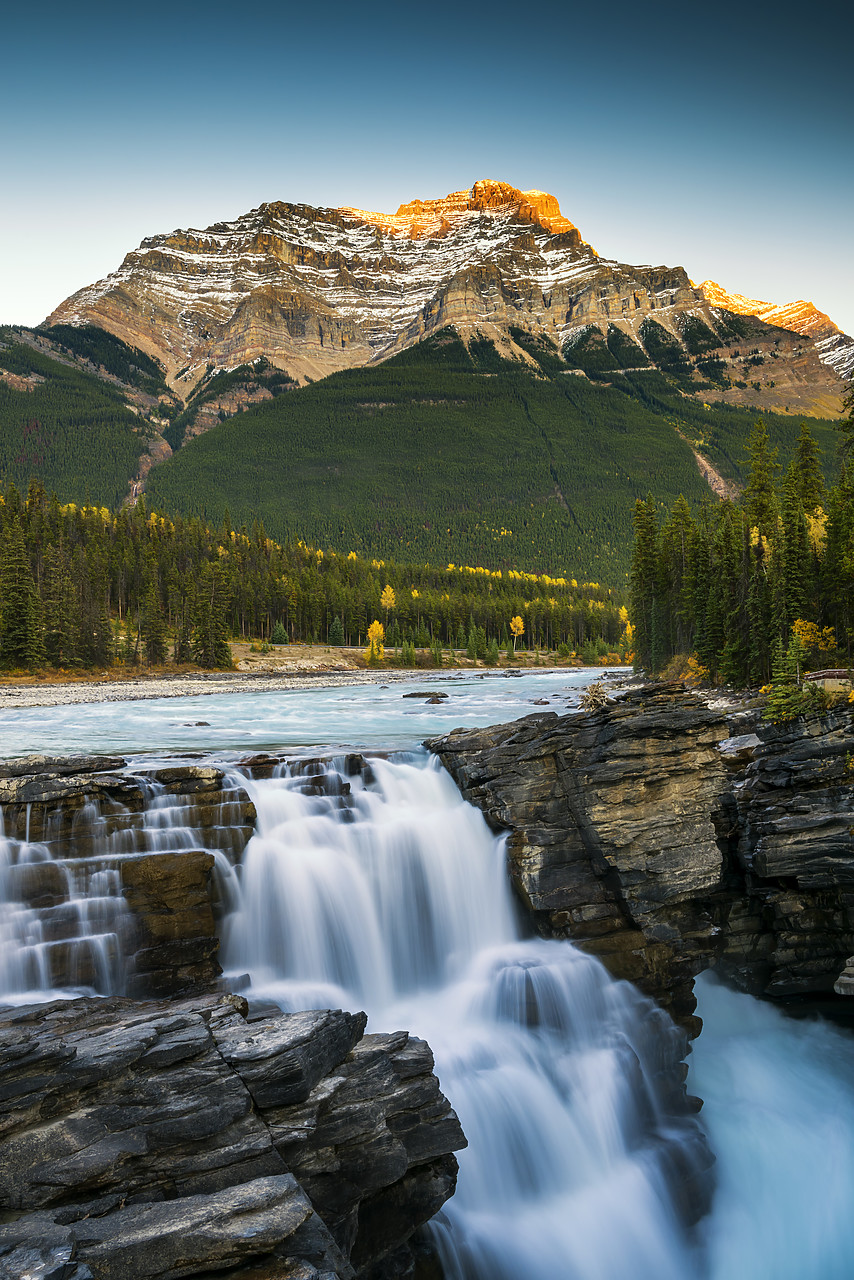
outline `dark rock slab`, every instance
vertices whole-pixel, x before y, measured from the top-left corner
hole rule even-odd
[[[380,1276],[387,1255],[406,1256],[411,1236],[455,1189],[454,1149],[466,1144],[455,1115],[438,1088],[429,1047],[405,1034],[363,1037],[365,1015],[330,1011],[272,1015],[249,1023],[247,1001],[239,996],[208,996],[170,1002],[92,999],[0,1011],[0,1277],[31,1275],[46,1280],[157,1280],[222,1272],[280,1280],[349,1280],[355,1274],[348,1256],[358,1244],[359,1269]],[[388,1212],[380,1213],[378,1196],[384,1196]]]
[[[660,1000],[693,1031],[693,976],[714,962],[718,944],[710,904],[723,887],[724,857],[716,829],[728,778],[716,747],[728,734],[725,719],[695,696],[669,686],[649,686],[588,715],[535,714],[507,726],[458,731],[428,743],[494,828],[509,831],[508,849],[513,883],[542,933],[571,939],[600,957],[615,976],[631,979]]]
[[[482,730],[461,730],[428,743],[494,828],[507,831],[512,881],[541,933],[566,937],[599,956],[615,976],[631,979],[659,1000],[694,1034],[692,982],[698,971],[716,966],[747,990],[785,999],[830,994],[854,947],[854,717],[847,709],[781,726],[762,724],[754,710],[740,710],[729,716],[677,685],[650,685],[594,713],[562,718],[549,713]]]

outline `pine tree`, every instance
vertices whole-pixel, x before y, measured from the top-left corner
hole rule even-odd
[[[342,646],[344,643],[344,631],[342,622],[339,616],[336,614],[329,628],[329,644],[333,646]],[[281,643],[281,642],[274,639],[274,643]]]
[[[0,661],[4,667],[19,668],[33,668],[45,661],[43,610],[27,556],[19,517],[7,510],[0,559]]]
[[[152,666],[163,665],[166,660],[167,652],[165,622],[155,579],[152,577],[149,582],[142,611],[141,630],[147,665]]]
[[[771,666],[771,654],[774,628],[771,592],[766,566],[763,542],[759,540],[753,550],[752,565],[747,600],[749,635],[747,661],[747,672],[749,683],[759,686],[769,678]]]
[[[635,532],[635,544],[630,572],[631,614],[636,630],[636,664],[653,671],[660,667],[663,651],[660,634],[661,622],[659,541],[658,518],[655,503],[651,495],[644,501],[637,499],[633,520]]]
[[[694,647],[694,631],[691,606],[692,596],[692,548],[696,535],[696,525],[686,500],[680,495],[664,525],[661,536],[661,569],[664,593],[663,607],[665,615],[662,640],[666,645],[666,656],[691,653]]]
[[[776,521],[776,498],[774,488],[774,479],[778,466],[777,461],[778,451],[771,447],[768,431],[764,423],[760,420],[754,424],[748,447],[749,476],[742,498],[742,506],[751,528],[758,528],[761,533],[767,535],[772,532]]]
[[[45,625],[45,652],[48,663],[58,667],[67,665],[72,661],[74,653],[74,610],[75,604],[69,563],[63,552],[55,545],[48,545],[44,557],[43,590]]]
[[[781,526],[778,540],[781,568],[784,611],[783,620],[785,633],[796,619],[806,616],[812,575],[812,555],[796,471],[790,468],[785,478],[781,506]]]
[[[226,617],[227,599],[221,566],[208,563],[201,571],[195,604],[191,648],[194,661],[203,667],[213,669],[230,669],[232,665],[231,651],[228,643]]]
[[[825,496],[825,486],[820,461],[820,451],[808,424],[803,421],[795,453],[786,477],[790,476],[798,498],[805,512],[812,512],[823,503]]]

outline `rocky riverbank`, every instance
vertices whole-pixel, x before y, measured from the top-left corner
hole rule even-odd
[[[4,1151],[0,1172],[0,1276],[5,1280],[162,1280],[226,1273],[232,1280],[385,1280],[414,1275],[413,1235],[454,1191],[457,1167],[453,1152],[466,1144],[457,1119],[438,1087],[429,1047],[403,1033],[365,1036],[365,1015],[328,1011],[288,1015],[251,1008],[242,997],[209,995],[167,1002],[92,999],[4,1011],[0,1017],[0,1128]]]
[[[615,976],[631,979],[662,1002],[694,1034],[693,978],[702,970],[718,966],[744,990],[777,998],[826,999],[854,949],[854,719],[848,710],[786,726],[762,725],[755,713],[717,709],[678,685],[654,685],[632,691],[593,714],[569,717],[547,713],[483,730],[461,730],[428,743],[494,828],[507,831],[510,875],[538,930],[545,935],[569,938],[601,958]]]
[[[269,692],[306,688],[325,688],[409,680],[413,678],[413,671],[374,671],[341,669],[330,667],[282,671],[222,672],[81,681],[0,684],[0,710],[12,710],[30,707],[62,706],[104,702],[128,702],[167,698],[195,697],[201,695]],[[414,674],[430,679],[431,672]]]

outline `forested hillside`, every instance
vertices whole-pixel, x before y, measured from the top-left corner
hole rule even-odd
[[[414,647],[433,649],[433,662],[441,663],[441,647],[471,648],[473,656],[498,659],[498,645],[513,648],[513,635],[529,646],[581,651],[588,662],[631,647],[631,630],[621,596],[595,584],[462,565],[437,568],[324,552],[299,541],[283,546],[269,538],[260,523],[235,531],[227,521],[214,530],[197,519],[173,519],[148,512],[143,501],[115,513],[104,507],[61,504],[34,480],[24,500],[13,485],[0,498],[0,666],[7,668],[76,667],[192,661],[208,667],[230,665],[229,637],[286,643],[290,640],[363,645],[373,622],[385,629],[385,641],[414,666]]]
[[[468,350],[450,329],[382,364],[350,370],[246,410],[194,440],[150,475],[147,488],[152,506],[218,523],[227,511],[237,523],[261,519],[277,539],[300,538],[339,551],[438,564],[463,561],[493,568],[517,567],[619,585],[626,582],[631,546],[631,514],[635,500],[651,491],[656,501],[671,506],[679,494],[696,503],[710,492],[691,451],[694,445],[730,480],[743,482],[745,446],[755,414],[726,405],[708,404],[681,391],[678,370],[569,370],[557,350],[542,341],[527,341],[535,366],[502,359],[490,341],[472,342]],[[794,450],[800,422],[785,415],[767,415],[769,431],[785,462]],[[824,422],[816,424],[816,436],[829,460],[836,444],[833,430]]]
[[[117,505],[127,496],[129,482],[138,470],[140,455],[146,450],[146,423],[129,409],[121,392],[95,375],[57,360],[17,340],[10,331],[0,331],[0,485],[12,482],[25,490],[31,477],[36,477],[49,490],[54,490],[62,500]],[[118,348],[129,349],[118,343],[111,354],[119,356]]]
[[[804,669],[852,667],[854,654],[854,424],[849,419],[841,434],[843,460],[834,484],[827,486],[810,426],[804,423],[793,458],[784,468],[763,423],[757,423],[751,433],[748,481],[739,502],[706,503],[694,508],[680,497],[662,522],[656,500],[637,501],[634,515],[635,541],[632,568],[632,616],[636,625],[637,661],[649,670],[660,671],[674,656],[695,654],[694,672],[741,686],[760,685],[772,680],[782,702],[776,711],[803,707],[798,689]]]

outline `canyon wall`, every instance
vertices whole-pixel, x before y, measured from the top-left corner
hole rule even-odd
[[[756,712],[730,716],[677,685],[655,685],[635,691],[594,713],[577,716],[535,715],[510,725],[459,731],[428,743],[494,828],[507,831],[509,872],[537,930],[548,936],[565,937],[600,957],[615,977],[630,979],[659,1000],[695,1034],[693,977],[716,966],[745,991],[784,999],[833,1000],[833,988],[854,948],[854,727],[849,709],[787,726],[760,725]]]

